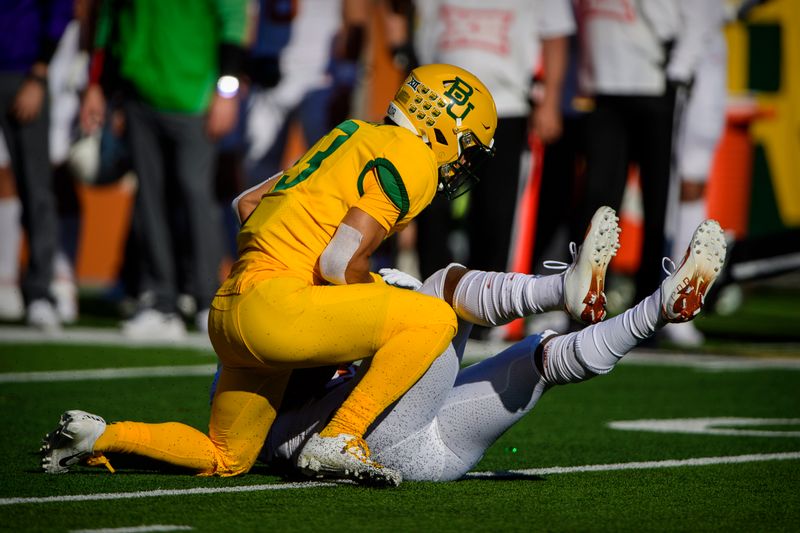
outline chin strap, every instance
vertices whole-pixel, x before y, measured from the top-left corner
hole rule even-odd
[[[402,109],[392,102],[390,102],[387,112],[387,116],[397,125],[406,129],[420,137],[420,133]],[[427,136],[422,135],[424,141],[428,142]]]

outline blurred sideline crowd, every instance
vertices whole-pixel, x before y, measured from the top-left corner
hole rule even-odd
[[[568,241],[579,242],[592,213],[602,204],[621,209],[632,164],[637,170],[643,222],[641,265],[635,276],[632,298],[637,302],[662,280],[661,257],[672,256],[671,242],[684,243],[706,214],[704,196],[714,151],[723,129],[727,91],[725,24],[757,2],[736,3],[738,12],[723,0],[357,0],[5,0],[0,23],[0,320],[20,320],[50,333],[79,319],[78,292],[74,271],[81,220],[76,183],[102,185],[135,178],[136,196],[118,284],[123,294],[135,303],[121,324],[123,334],[134,339],[181,339],[189,327],[205,331],[209,306],[224,271],[224,257],[235,257],[237,225],[228,205],[235,196],[281,170],[292,130],[299,127],[307,147],[344,119],[365,114],[367,56],[383,46],[398,74],[427,63],[452,63],[473,72],[491,91],[498,107],[497,155],[480,169],[481,181],[469,194],[453,204],[438,198],[409,229],[385,243],[374,267],[397,266],[423,278],[453,260],[481,270],[539,272],[543,259],[570,261]],[[666,328],[676,342],[697,346],[703,338],[690,322]],[[564,314],[549,326],[562,330],[570,327]],[[27,236],[26,264],[19,259],[23,236]],[[521,208],[531,196],[539,199],[531,210]],[[484,339],[499,333],[483,330],[474,334]]]

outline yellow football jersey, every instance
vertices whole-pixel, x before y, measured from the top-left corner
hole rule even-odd
[[[389,235],[404,227],[432,201],[438,185],[437,168],[434,154],[423,141],[405,128],[348,119],[321,139],[296,163],[281,176],[271,191],[263,196],[258,206],[244,224],[238,237],[239,258],[229,278],[220,289],[220,293],[239,293],[244,286],[261,279],[277,275],[291,275],[315,284],[325,284],[319,272],[318,260],[348,210],[357,207],[370,215],[384,227]]]

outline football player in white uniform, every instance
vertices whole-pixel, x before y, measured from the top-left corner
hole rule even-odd
[[[624,355],[667,323],[685,322],[695,317],[702,307],[705,295],[722,270],[727,247],[719,223],[708,219],[697,227],[681,264],[677,267],[667,258],[663,261],[674,269],[653,294],[620,315],[577,332],[559,335],[549,330],[529,337],[488,359],[459,371],[464,349],[472,324],[495,326],[532,313],[563,308],[586,323],[599,322],[605,314],[602,290],[606,267],[618,248],[618,228],[614,211],[607,207],[597,210],[581,249],[564,275],[536,277],[513,273],[472,271],[453,263],[422,282],[393,269],[381,271],[387,283],[439,297],[451,304],[459,319],[458,333],[450,346],[433,364],[418,382],[371,426],[366,436],[374,461],[399,471],[408,480],[446,481],[461,478],[479,461],[488,447],[533,408],[543,393],[554,385],[580,382],[610,371]],[[328,383],[317,398],[304,397],[301,403],[290,402],[279,414],[265,442],[260,459],[271,464],[293,468],[304,442],[324,425],[358,379],[357,373],[354,379],[338,378]]]

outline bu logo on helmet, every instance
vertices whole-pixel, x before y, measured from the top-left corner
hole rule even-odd
[[[444,85],[451,84],[447,89],[444,94],[450,98],[451,102],[447,107],[447,112],[453,119],[464,119],[467,115],[474,107],[468,100],[474,91],[473,87],[457,76],[454,80],[444,82]],[[456,115],[453,109],[455,105],[465,107],[460,115]]]

